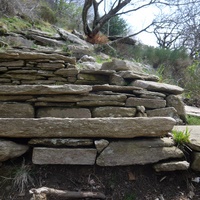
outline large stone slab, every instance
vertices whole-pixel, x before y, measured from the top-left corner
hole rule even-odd
[[[87,146],[92,146],[93,144],[93,140],[91,139],[85,139],[63,138],[34,138],[36,139],[31,139],[28,143],[31,145],[38,146],[42,146],[59,147],[70,147]]]
[[[144,136],[151,137],[157,137],[166,135],[172,129],[175,124],[175,120],[171,118],[163,117],[162,118],[156,117],[149,118],[147,117],[140,117],[136,118],[78,118],[80,119],[72,118],[20,118],[0,118],[0,137],[30,138],[35,137],[57,137],[88,138],[94,137],[101,138],[131,138]]]
[[[83,148],[85,149],[79,148],[74,149],[64,148],[51,148],[39,147],[35,147],[33,150],[32,162],[35,164],[43,165],[44,164],[58,164],[77,165],[94,165],[96,157],[97,151],[96,149]]]
[[[28,145],[17,144],[17,143],[11,141],[3,140],[1,138],[0,143],[0,162],[5,161],[9,159],[10,159],[21,156],[22,155],[29,149]]]
[[[131,94],[133,90],[137,90],[135,91],[139,90],[140,92],[141,88],[133,86],[124,86],[110,85],[106,84],[104,85],[94,85],[93,87],[93,91],[108,91],[123,92],[131,92]]]
[[[142,140],[133,140],[125,141],[111,142],[103,151],[97,158],[97,162],[96,160],[97,165],[104,166],[112,166],[133,165],[139,164],[142,165],[151,163],[155,163],[161,160],[163,160],[171,158],[180,158],[184,156],[183,152],[179,149],[176,147],[172,146],[173,142],[169,141],[166,141],[162,139],[144,139]]]
[[[188,170],[188,169],[190,165],[191,164],[186,161],[170,161],[172,162],[160,163],[156,164],[153,166],[156,172],[157,170],[157,172],[164,171],[169,171],[184,170]]]
[[[85,101],[83,102],[92,101],[113,101],[113,105],[116,102],[123,102],[125,103],[127,96],[123,94],[115,95],[102,95],[91,94],[87,95],[57,95],[45,97],[38,97],[37,99],[38,101],[51,102],[78,102]]]
[[[196,151],[200,151],[200,126],[175,126],[173,129],[173,130],[185,132],[187,127],[190,134],[190,138],[189,136],[190,143],[187,144],[190,148]]]
[[[183,88],[179,87],[180,86],[171,85],[169,84],[156,82],[150,81],[137,80],[132,83],[133,87],[134,86],[143,88],[152,91],[150,90],[155,91],[162,92],[172,94],[180,94],[184,91]]]
[[[33,118],[34,116],[34,109],[32,105],[24,103],[0,103],[0,118]]]
[[[162,108],[166,106],[166,101],[161,99],[151,99],[139,98],[131,97],[127,99],[126,104],[127,107],[130,107],[143,106],[147,108]]]
[[[136,114],[136,108],[132,108],[118,107],[107,106],[105,107],[101,107],[95,108],[92,112],[92,116],[95,117],[134,117]]]
[[[191,106],[185,106],[185,111],[187,115],[193,116],[200,117],[200,108],[195,107]]]
[[[92,88],[91,86],[83,85],[73,85],[69,84],[67,85],[50,85],[52,86],[44,85],[11,85],[13,86],[7,85],[0,85],[0,95],[34,95],[57,94],[85,94],[92,90]]]
[[[66,118],[91,118],[91,113],[89,109],[83,108],[75,108],[57,107],[48,107],[46,108],[40,108],[37,110],[37,114],[36,116],[40,118],[43,117],[49,117]]]

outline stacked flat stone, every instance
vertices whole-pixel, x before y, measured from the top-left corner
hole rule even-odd
[[[139,68],[135,63],[115,59],[111,62],[103,64],[101,69],[97,70],[78,70],[75,65],[76,63],[75,59],[62,54],[55,53],[14,51],[0,53],[0,84],[0,137],[2,142],[19,138],[26,138],[28,141],[27,146],[33,146],[33,157],[32,159],[34,164],[66,164],[91,165],[96,164],[102,166],[114,166],[155,163],[161,160],[173,158],[182,159],[184,155],[182,151],[176,147],[172,140],[166,137],[167,133],[170,132],[175,124],[184,121],[184,107],[178,95],[184,92],[182,88],[175,86],[158,82],[158,77],[144,73]]]

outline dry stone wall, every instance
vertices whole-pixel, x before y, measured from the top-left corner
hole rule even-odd
[[[76,59],[68,56],[63,53],[41,52],[31,51],[11,50],[6,52],[0,52],[0,138],[1,143],[8,142],[11,138],[14,142],[17,138],[25,138],[28,142],[22,145],[21,155],[24,153],[24,148],[33,151],[33,155],[32,159],[34,164],[70,164],[110,166],[156,163],[162,160],[173,159],[184,160],[182,151],[176,147],[172,139],[166,137],[175,124],[183,124],[185,120],[184,106],[178,95],[183,92],[183,89],[177,86],[160,83],[158,77],[144,73],[136,63],[114,59],[110,62],[104,63],[99,69],[81,69],[77,68]],[[12,152],[15,147],[10,147],[8,152]],[[0,161],[6,160],[9,156],[5,158],[1,158]],[[2,147],[0,147],[0,156],[2,151]],[[189,167],[188,163],[184,169]]]

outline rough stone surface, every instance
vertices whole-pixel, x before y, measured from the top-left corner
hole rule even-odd
[[[72,118],[91,118],[91,113],[89,109],[83,108],[70,108],[60,107],[54,108],[56,107],[52,107],[48,108],[39,108],[37,111],[37,117],[41,118],[42,117],[52,117],[67,118],[65,117]]]
[[[103,63],[101,69],[104,70],[108,70],[123,71],[128,71],[132,70],[130,71],[142,72],[142,67],[139,66],[139,64],[126,60],[113,59],[112,62],[107,62]]]
[[[131,97],[127,99],[126,104],[127,107],[143,106],[147,108],[162,108],[166,106],[166,102],[165,100],[157,99],[149,99],[139,98]]]
[[[115,74],[111,75],[110,78],[109,82],[111,85],[115,85],[122,86],[126,85],[126,83],[124,79],[119,75]]]
[[[163,99],[167,96],[165,94],[158,92],[154,92],[143,89],[139,90],[133,90],[133,94],[137,94],[138,95],[142,98],[155,98],[153,99],[158,98]]]
[[[110,85],[107,84],[103,85],[94,85],[92,90],[95,91],[107,91],[122,92],[133,92],[133,90],[140,91],[141,89],[141,88],[133,86],[124,86]]]
[[[177,123],[177,124],[181,124],[183,123],[178,114],[175,108],[173,107],[165,107],[167,108],[163,108],[151,110],[147,110],[146,112],[148,117],[154,117],[158,116],[163,117],[161,116],[166,117],[171,117],[175,119]]]
[[[183,121],[186,122],[186,117],[185,106],[183,102],[179,96],[175,95],[170,95],[168,96],[167,96],[166,100],[168,108],[169,107],[174,107],[177,111],[178,114]]]
[[[177,86],[164,83],[161,83],[150,81],[137,80],[132,83],[133,87],[134,86],[143,88],[152,91],[150,90],[154,91],[167,93],[172,94],[180,94],[184,91],[183,90],[182,88]]]
[[[125,79],[134,79],[132,80],[137,79],[139,79],[153,81],[157,81],[155,82],[159,81],[159,77],[155,76],[156,75],[151,75],[143,73],[139,73],[131,71],[120,71],[122,72],[118,72],[118,76],[119,75]]]
[[[175,124],[175,120],[171,118],[163,117],[162,118],[156,117],[149,118],[145,117],[144,118],[82,118],[77,119],[73,118],[17,118],[0,118],[0,137],[28,138],[37,137],[55,137],[88,138],[94,137],[101,138],[131,138],[144,136],[151,137],[161,137],[166,135],[172,129]]]
[[[155,139],[149,140],[151,139],[147,140],[133,140],[125,141],[111,142],[103,151],[97,158],[97,162],[96,160],[97,165],[104,166],[112,166],[131,165],[142,164],[142,165],[151,163],[155,163],[161,160],[172,158],[180,158],[184,155],[182,151],[176,147],[172,146],[169,147],[167,142],[167,146],[165,146],[165,142],[161,141],[159,140],[161,139]]]
[[[81,85],[73,85],[67,84],[69,85],[56,85],[52,86],[44,85],[12,85],[14,86],[4,85],[5,86],[0,85],[0,95],[34,95],[57,94],[83,94],[87,93],[92,90],[92,88],[91,86]]]
[[[27,145],[18,144],[14,142],[5,140],[2,140],[1,138],[0,143],[0,162],[5,161],[9,159],[15,158],[20,156],[24,154],[29,148]]]
[[[70,147],[87,146],[92,146],[93,144],[93,140],[91,139],[81,139],[65,138],[38,138],[36,139],[31,139],[28,143],[31,145],[38,146],[42,146],[59,147]]]
[[[186,125],[188,126],[175,126],[173,129],[173,130],[185,132],[186,131],[186,127],[187,127],[190,134],[189,141],[190,139],[190,143],[187,144],[190,148],[196,151],[200,151],[200,126],[190,126]]]
[[[94,144],[95,142],[95,146],[96,148],[98,153],[100,153],[109,145],[109,141],[104,139],[100,139],[102,140],[95,140]]]
[[[187,115],[200,117],[200,108],[195,107],[191,106],[185,106],[185,111]]]
[[[107,107],[99,107],[94,109],[92,113],[92,116],[95,117],[134,117],[136,113],[136,108],[132,108],[116,107],[111,107],[105,106]]]
[[[74,149],[58,148],[51,148],[39,147],[35,147],[33,150],[32,162],[35,164],[40,164],[38,165],[47,164],[58,164],[77,165],[94,165],[95,163],[96,155],[97,153],[96,149],[91,149],[83,148],[85,149],[78,148]]]
[[[0,103],[0,118],[33,118],[34,116],[34,109],[32,105],[24,103]]]
[[[162,163],[156,164],[153,166],[156,172],[157,170],[157,172],[164,171],[169,171],[184,170],[188,170],[188,169],[190,165],[191,164],[186,161],[173,161],[175,162]]]
[[[200,152],[193,152],[193,161],[191,165],[191,168],[196,171],[200,171]]]

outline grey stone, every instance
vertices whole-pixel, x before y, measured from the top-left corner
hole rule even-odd
[[[191,168],[195,171],[200,171],[200,152],[193,152],[192,154],[193,160],[191,166]]]
[[[61,63],[51,63],[47,62],[49,63],[38,63],[37,67],[44,70],[48,70],[53,71],[59,69],[61,69],[65,67],[65,65]]]
[[[185,107],[183,102],[179,96],[175,95],[171,95],[167,96],[166,100],[168,108],[169,107],[174,107],[176,110],[178,114],[183,121],[184,122],[186,122],[186,116]]]
[[[92,101],[85,101],[77,102],[77,106],[86,107],[93,107],[108,106],[125,106],[125,103],[117,101],[109,100],[111,101],[107,100],[94,100]]]
[[[129,70],[133,71],[142,72],[142,67],[137,63],[132,62],[127,60],[120,60],[115,58],[111,61],[113,62],[107,62],[103,63],[101,69],[104,70],[108,70],[123,71],[131,71]]]
[[[126,99],[126,95],[122,94],[116,95],[102,95],[91,94],[87,95],[60,95],[45,97],[37,97],[38,101],[57,102],[82,102],[82,101],[86,103],[89,101],[96,101],[94,102],[103,101],[113,101],[113,105],[114,104],[117,102],[121,102],[125,103]]]
[[[142,98],[151,98],[149,97],[154,98],[162,98],[162,99],[166,97],[166,95],[162,93],[149,91],[144,89],[140,89],[142,90],[133,90],[133,93],[138,95]]]
[[[36,60],[40,59],[55,60],[63,60],[71,64],[75,64],[76,63],[76,59],[74,57],[70,57],[59,54],[53,53],[49,54],[48,52],[47,54],[45,53],[36,52],[22,51],[12,50],[12,52],[1,52],[0,54],[0,58],[4,58],[2,59],[8,58],[12,58],[18,60]]]
[[[94,137],[97,138],[131,138],[144,136],[151,137],[160,137],[164,136],[169,132],[170,132],[175,124],[175,120],[173,118],[161,117],[162,118],[156,117],[149,118],[145,117],[144,118],[139,118],[0,118],[0,137],[26,138],[39,137],[39,138],[44,137],[57,137],[88,138]]]
[[[110,85],[106,84],[104,85],[94,85],[92,90],[95,91],[108,91],[123,92],[132,92],[134,89],[134,91],[138,91],[142,89],[141,88],[133,86],[124,86]]]
[[[109,76],[115,73],[115,71],[113,70],[102,70],[94,69],[96,70],[88,69],[84,69],[79,71],[81,72],[79,73],[84,74],[99,75],[105,75]]]
[[[175,119],[178,125],[179,124],[183,124],[183,123],[178,114],[175,108],[173,107],[165,107],[167,108],[163,108],[151,110],[147,110],[146,112],[148,117],[153,117],[158,116],[163,117],[161,116],[166,117],[171,117]]]
[[[81,62],[79,63],[84,62],[95,62],[96,60],[94,57],[86,55],[85,55],[83,56],[82,56],[80,60],[77,62]]]
[[[125,141],[111,142],[103,151],[97,158],[97,162],[96,160],[97,165],[104,166],[112,166],[133,165],[139,164],[142,165],[151,163],[155,163],[161,160],[163,160],[171,158],[180,158],[184,156],[183,152],[179,149],[177,147],[169,146],[165,146],[165,143],[159,139],[148,139],[140,141],[141,140],[133,140]]]
[[[20,67],[24,66],[24,61],[22,60],[17,60],[15,61],[8,61],[0,62],[0,66],[3,67],[1,66],[6,67]]]
[[[154,75],[150,75],[145,73],[139,72],[141,73],[130,71],[122,71],[117,73],[119,74],[119,75],[125,79],[134,79],[132,80],[136,79],[135,80],[139,79],[151,81],[157,81],[155,82],[159,81],[159,77],[158,77]]]
[[[25,95],[21,96],[15,95],[17,96],[7,95],[0,95],[0,101],[26,101],[27,99],[27,101],[32,99],[33,97],[34,96]]]
[[[191,126],[187,125],[188,126],[175,126],[173,129],[173,130],[185,132],[187,127],[188,130],[190,135],[189,140],[190,141],[187,145],[193,150],[198,151],[200,152],[200,126],[193,126],[195,125]]]
[[[136,113],[136,108],[132,108],[118,107],[111,107],[105,106],[107,107],[99,107],[94,109],[92,113],[92,116],[95,117],[134,117]]]
[[[150,81],[137,80],[132,83],[133,86],[139,87],[152,91],[162,92],[170,94],[180,94],[184,91],[183,88],[182,88],[178,86],[168,84],[164,83],[161,83]]]
[[[92,88],[91,86],[83,85],[73,85],[70,84],[66,85],[55,85],[51,86],[45,85],[21,85],[5,86],[7,85],[1,86],[0,84],[0,95],[34,95],[57,94],[85,94],[92,90]]]
[[[132,97],[128,98],[126,102],[126,106],[129,107],[143,106],[147,108],[162,108],[166,106],[166,102],[165,100],[157,99],[149,99],[139,98]]]
[[[32,162],[35,164],[43,165],[46,164],[58,164],[77,165],[94,165],[95,163],[96,156],[97,152],[96,149],[91,149],[83,148],[85,149],[79,148],[74,149],[60,148],[51,148],[39,147],[35,147],[33,150]]]
[[[89,109],[83,108],[73,108],[57,107],[51,107],[49,108],[40,108],[37,110],[37,114],[36,116],[40,118],[43,117],[50,117],[69,118],[91,118],[91,113]]]
[[[3,162],[1,161],[6,161],[6,160],[14,158],[19,157],[28,151],[29,147],[26,145],[18,144],[14,142],[5,140],[2,140],[1,138],[0,143],[0,161]]]
[[[15,80],[31,80],[29,81],[36,80],[42,80],[46,78],[43,76],[31,74],[5,74],[5,77],[7,77],[11,78]]]
[[[34,116],[34,110],[33,106],[29,105],[31,104],[21,103],[0,103],[0,118],[33,118]]]
[[[61,75],[64,77],[70,76],[74,76],[78,74],[78,70],[76,69],[71,68],[67,69],[60,69],[55,72],[54,73],[54,74]]]
[[[35,139],[31,139],[28,143],[31,145],[42,146],[59,147],[70,147],[87,146],[92,146],[93,144],[93,140],[91,139],[82,139],[66,138],[39,138]]]
[[[188,169],[190,165],[191,164],[186,161],[174,161],[172,162],[162,163],[156,164],[153,166],[156,172],[157,170],[157,172],[164,171],[169,171],[184,170],[188,170]]]
[[[185,111],[187,115],[193,116],[200,117],[200,108],[195,107],[191,106],[186,106],[185,104]]]
[[[100,153],[109,145],[109,141],[104,139],[100,139],[102,140],[96,140],[94,141],[95,145],[96,148],[98,153]]]
[[[96,62],[81,62],[83,63],[79,63],[78,66],[81,70],[81,71],[86,70],[99,70],[101,68],[101,64],[100,64]]]
[[[120,75],[114,74],[110,76],[110,81],[108,82],[112,85],[115,85],[122,86],[126,85],[126,83],[124,79],[124,77],[123,79]]]

